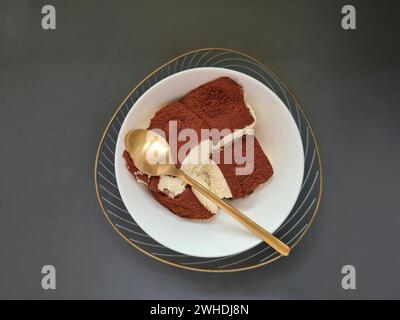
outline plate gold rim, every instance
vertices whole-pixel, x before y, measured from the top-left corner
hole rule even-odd
[[[97,178],[97,165],[101,146],[113,120],[130,96],[149,78],[166,66],[183,57],[192,53],[210,50],[226,51],[241,55],[261,65],[282,83],[285,88],[292,96],[302,113],[309,127],[316,146],[320,170],[320,191],[316,207],[310,220],[301,235],[291,247],[292,250],[303,238],[307,232],[314,220],[318,211],[323,191],[323,176],[322,163],[320,155],[318,142],[313,129],[306,114],[301,106],[298,99],[282,80],[265,64],[253,57],[241,51],[223,48],[203,48],[189,51],[178,56],[165,63],[149,74],[134,87],[123,100],[111,117],[101,137],[96,153],[94,168],[94,180],[97,199],[102,212],[106,219],[106,220],[119,235],[132,246],[146,255],[156,260],[175,267],[188,270],[201,272],[220,273],[235,272],[249,270],[261,267],[277,260],[282,257],[282,254],[270,260],[251,266],[246,267],[222,270],[218,269],[204,269],[186,266],[182,265],[163,259],[152,254],[131,241],[117,228],[115,226],[107,214],[100,197]]]

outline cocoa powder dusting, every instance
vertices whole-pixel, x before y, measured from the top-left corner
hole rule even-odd
[[[209,128],[215,128],[219,130],[228,129],[232,130],[243,128],[251,124],[255,121],[244,100],[242,87],[238,83],[227,77],[222,77],[207,83],[195,89],[180,100],[185,106],[195,113],[206,122]]]
[[[263,151],[257,139],[254,136],[254,147],[253,151],[246,155],[246,136],[242,137],[241,150],[241,154],[249,160],[247,161],[253,161],[254,165],[254,169],[252,173],[248,175],[236,175],[236,168],[242,167],[246,164],[236,164],[238,163],[228,164],[224,164],[225,154],[226,152],[232,156],[227,156],[227,159],[234,159],[233,152],[234,154],[234,148],[239,146],[239,144],[235,144],[225,147],[219,151],[220,162],[218,165],[222,172],[227,182],[232,194],[232,198],[242,198],[252,193],[259,185],[264,183],[270,179],[273,174],[273,168],[268,158]]]
[[[177,141],[177,136],[175,139],[170,139],[170,134],[169,129],[170,121],[176,121],[177,133],[178,137],[181,131],[188,128],[194,129],[199,140],[201,136],[201,128],[208,128],[207,124],[198,116],[184,105],[179,102],[172,102],[158,111],[151,120],[148,129],[161,129],[165,134],[165,138],[169,143],[172,150],[175,146],[177,151],[182,146],[189,141],[189,137],[182,141]],[[180,165],[179,159],[176,159],[177,152],[172,152],[175,162]],[[186,155],[187,155],[190,150],[187,150]]]

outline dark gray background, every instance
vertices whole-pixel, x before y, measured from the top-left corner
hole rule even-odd
[[[400,298],[400,259],[398,250],[399,210],[399,91],[399,6],[390,1],[191,1],[99,1],[8,1],[0,0],[0,195],[0,298],[165,298],[169,299],[198,298],[266,299],[271,298]],[[263,61],[284,80],[300,100],[316,132],[320,146],[324,172],[324,192],[319,212],[310,230],[291,256],[256,270],[227,274],[196,273],[164,265],[138,252],[117,235],[101,214],[96,198],[93,180],[93,169],[96,149],[103,130],[114,110],[135,84],[160,65],[186,51],[204,47],[223,47],[241,50]],[[344,31],[341,27],[341,7],[348,2],[357,7],[357,31]],[[54,292],[41,290],[41,266],[52,263],[57,268],[57,288]],[[45,32],[41,27],[41,6],[49,3],[55,5],[57,12],[57,30]],[[357,291],[344,291],[341,287],[341,266],[351,264],[357,268]]]

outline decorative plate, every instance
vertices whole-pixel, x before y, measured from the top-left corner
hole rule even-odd
[[[244,73],[260,81],[278,96],[291,114],[297,126],[302,140],[304,152],[304,174],[300,192],[294,207],[286,219],[274,233],[279,238],[293,248],[303,237],[310,225],[318,209],[322,188],[322,181],[321,162],[315,137],[311,127],[301,107],[286,86],[269,70],[261,63],[247,55],[236,51],[225,49],[201,49],[184,54],[165,64],[153,72],[138,84],[129,94],[115,112],[105,130],[100,142],[95,161],[95,182],[96,190],[101,209],[108,221],[119,234],[129,243],[144,253],[162,262],[182,268],[199,271],[218,272],[239,271],[253,268],[267,264],[277,259],[281,256],[269,246],[263,243],[237,254],[214,258],[202,258],[180,253],[164,246],[153,239],[139,226],[129,213],[122,200],[120,192],[117,186],[114,161],[116,141],[122,124],[130,109],[135,103],[147,90],[166,77],[184,70],[205,67],[216,67],[230,69]]]

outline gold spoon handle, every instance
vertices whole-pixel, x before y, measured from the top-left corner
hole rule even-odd
[[[290,248],[285,244],[266,230],[239,211],[227,203],[211,192],[206,188],[202,185],[178,169],[177,172],[177,176],[185,182],[190,185],[205,196],[216,203],[220,207],[222,208],[234,218],[246,227],[253,233],[259,237],[267,243],[277,251],[284,256],[288,256],[290,252]]]

